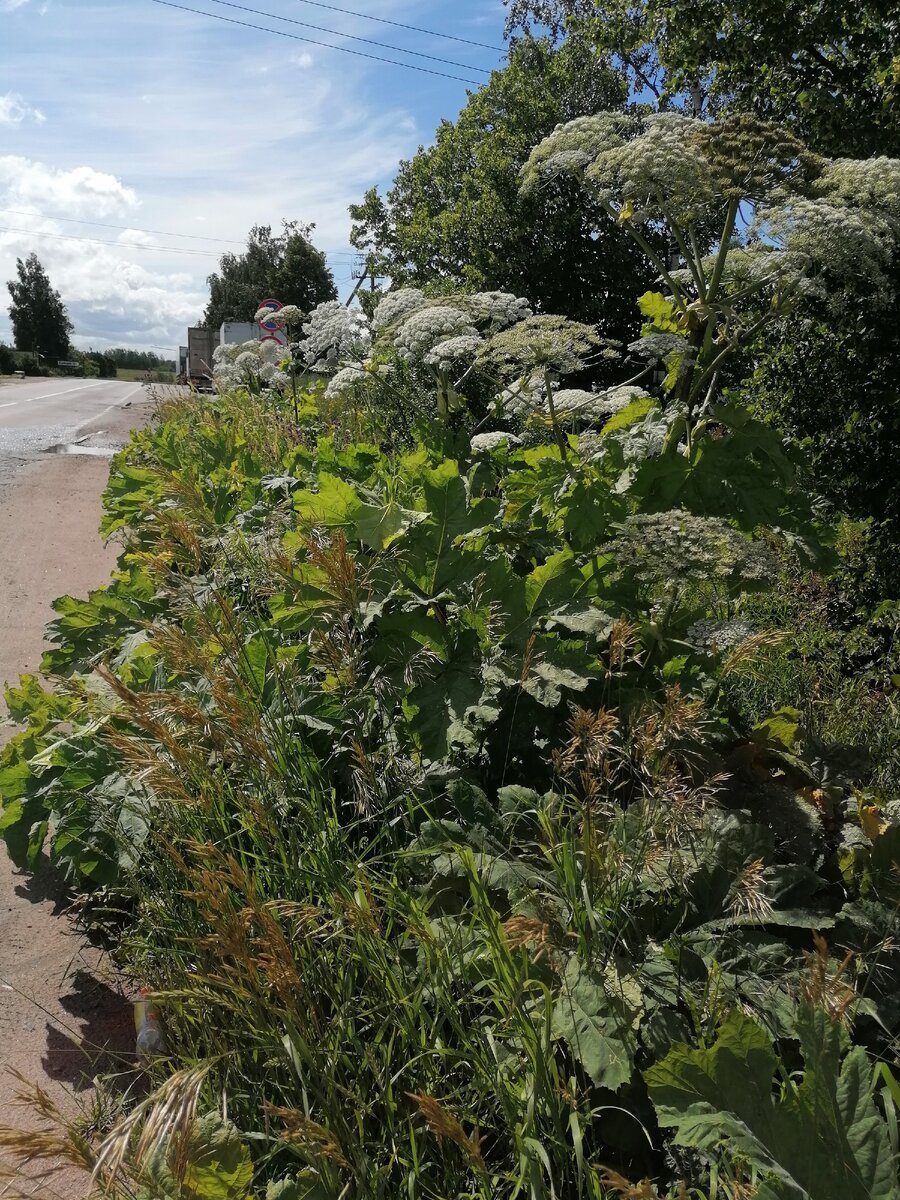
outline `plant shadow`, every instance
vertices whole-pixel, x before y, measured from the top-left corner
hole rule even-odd
[[[129,1071],[134,1068],[134,1025],[132,1004],[122,993],[82,968],[71,976],[69,991],[61,997],[61,1006],[71,1018],[71,1028],[64,1029],[54,1022],[46,1022],[47,1040],[42,1065],[48,1076],[69,1085],[77,1093],[91,1088],[95,1076]]]

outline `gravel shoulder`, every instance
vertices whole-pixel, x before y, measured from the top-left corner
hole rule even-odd
[[[131,1005],[99,951],[83,942],[67,915],[61,889],[46,863],[33,878],[15,871],[0,848],[0,1062],[0,1123],[26,1129],[37,1127],[34,1115],[14,1102],[21,1085],[13,1071],[44,1088],[68,1115],[92,1100],[92,1080],[97,1071],[132,1066],[133,1027]],[[106,582],[116,562],[116,547],[102,545],[98,532],[101,510],[100,500],[109,472],[108,458],[76,455],[47,456],[19,467],[0,487],[0,683],[39,669],[45,624],[53,617],[52,600],[64,593],[82,595]],[[88,1194],[88,1177],[68,1167],[46,1179],[35,1170],[8,1181],[0,1177],[0,1197],[35,1196],[80,1200]],[[93,431],[88,425],[79,431],[108,446],[125,444],[130,429],[144,422],[150,405],[145,401],[104,414]],[[15,731],[0,725],[0,745]],[[6,712],[0,700],[0,720]]]

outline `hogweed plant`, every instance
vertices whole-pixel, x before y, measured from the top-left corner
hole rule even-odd
[[[631,349],[668,364],[667,392],[680,417],[667,438],[670,449],[685,438],[687,451],[710,414],[722,369],[729,358],[756,339],[768,324],[789,313],[806,291],[826,292],[829,280],[837,279],[877,296],[900,237],[900,161],[888,159],[865,161],[822,159],[775,124],[745,114],[710,123],[675,113],[659,113],[643,117],[603,113],[565,123],[535,147],[521,174],[525,193],[562,174],[579,178],[610,219],[628,231],[652,263],[668,293],[645,299],[646,335]],[[649,234],[665,234],[674,252],[669,259],[662,258]]]

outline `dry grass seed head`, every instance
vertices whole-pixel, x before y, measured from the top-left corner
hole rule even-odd
[[[747,918],[755,921],[764,922],[772,917],[774,909],[766,894],[766,881],[764,877],[766,866],[764,859],[756,859],[744,865],[733,882],[725,904],[732,919]]]
[[[764,666],[759,663],[760,655],[765,651],[783,644],[788,635],[781,631],[770,630],[752,634],[737,645],[723,661],[721,667],[722,676],[739,675],[757,678],[761,677]]]
[[[545,922],[535,918],[517,916],[508,919],[502,926],[507,942],[512,950],[531,946],[535,948],[534,963],[539,963],[545,958],[552,962],[552,953],[553,949],[550,926]]]
[[[604,709],[594,712],[578,707],[569,722],[569,739],[562,752],[560,760],[564,770],[568,772],[579,766],[589,772],[595,772],[605,768],[604,774],[608,774],[607,756],[618,746],[619,720],[615,713]]]
[[[26,1109],[46,1124],[42,1129],[0,1126],[0,1148],[8,1152],[12,1161],[9,1167],[0,1163],[0,1179],[7,1178],[10,1186],[21,1178],[22,1167],[38,1162],[47,1163],[42,1179],[50,1177],[67,1166],[74,1166],[90,1173],[95,1166],[96,1157],[90,1144],[73,1123],[67,1121],[56,1103],[42,1087],[26,1080],[17,1070],[9,1069],[21,1086],[15,1097],[15,1104]],[[35,1181],[31,1177],[27,1182],[27,1192],[23,1190],[22,1195],[34,1196]],[[0,1193],[13,1199],[6,1186]]]
[[[200,1094],[209,1071],[209,1063],[195,1067],[176,1071],[152,1094],[134,1108],[103,1141],[99,1147],[93,1172],[93,1179],[111,1188],[120,1175],[139,1175],[143,1164],[159,1156],[165,1156],[178,1182],[183,1179]]]
[[[629,659],[630,654],[638,644],[639,640],[637,626],[620,617],[614,623],[609,633],[608,657],[610,671],[621,670]],[[639,653],[632,655],[632,661],[637,663],[641,660]]]
[[[612,1195],[622,1200],[661,1200],[659,1194],[648,1179],[633,1183],[618,1172],[610,1168],[603,1168],[602,1177],[602,1183]]]
[[[278,1135],[280,1141],[298,1144],[320,1156],[329,1159],[341,1167],[348,1168],[349,1164],[334,1133],[296,1109],[280,1107],[264,1101],[264,1107],[267,1117],[283,1124],[283,1129]]]
[[[471,1163],[483,1171],[486,1170],[480,1147],[480,1139],[476,1129],[471,1136],[467,1135],[458,1119],[436,1099],[423,1093],[407,1093],[408,1098],[417,1105],[431,1132],[439,1138],[446,1138],[452,1141],[462,1149]]]
[[[807,973],[800,986],[800,1000],[814,1007],[822,1009],[833,1024],[845,1024],[848,1019],[847,1014],[856,999],[855,989],[846,977],[854,955],[849,951],[834,970],[830,971],[827,941],[817,932],[813,935],[814,951],[806,954]]]

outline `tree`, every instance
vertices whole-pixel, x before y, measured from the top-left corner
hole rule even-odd
[[[220,260],[219,271],[209,276],[210,298],[202,322],[206,327],[216,328],[227,320],[252,322],[262,300],[273,297],[308,312],[319,303],[338,297],[334,280],[323,253],[315,248],[308,238],[314,226],[283,220],[281,234],[273,234],[271,226],[254,226],[249,233],[246,251],[241,254],[226,253]]]
[[[860,0],[852,5],[826,0],[676,0],[509,0],[508,30],[546,24],[557,37],[564,27],[577,28],[628,68],[635,94],[664,106],[687,104],[694,112],[745,111],[788,124],[812,149],[825,154],[863,156],[895,153],[900,113],[900,9],[882,0]]]
[[[16,266],[18,278],[7,283],[12,300],[9,311],[16,347],[55,359],[65,358],[68,352],[70,335],[73,327],[58,291],[52,288],[48,277],[36,254],[31,253],[25,261],[17,259]]]
[[[632,332],[633,296],[648,285],[652,277],[644,260],[622,231],[602,225],[595,210],[583,203],[569,179],[525,197],[519,194],[518,173],[534,144],[561,122],[605,108],[624,105],[626,94],[624,79],[584,41],[571,39],[557,49],[547,40],[525,40],[513,48],[508,66],[495,72],[485,86],[472,94],[456,122],[443,121],[432,145],[401,164],[395,182],[384,199],[372,188],[361,204],[351,206],[353,244],[373,257],[376,271],[390,277],[395,286],[428,283],[481,290],[506,290],[527,298],[536,310],[561,314],[590,323],[598,322],[608,336],[625,336]]]

